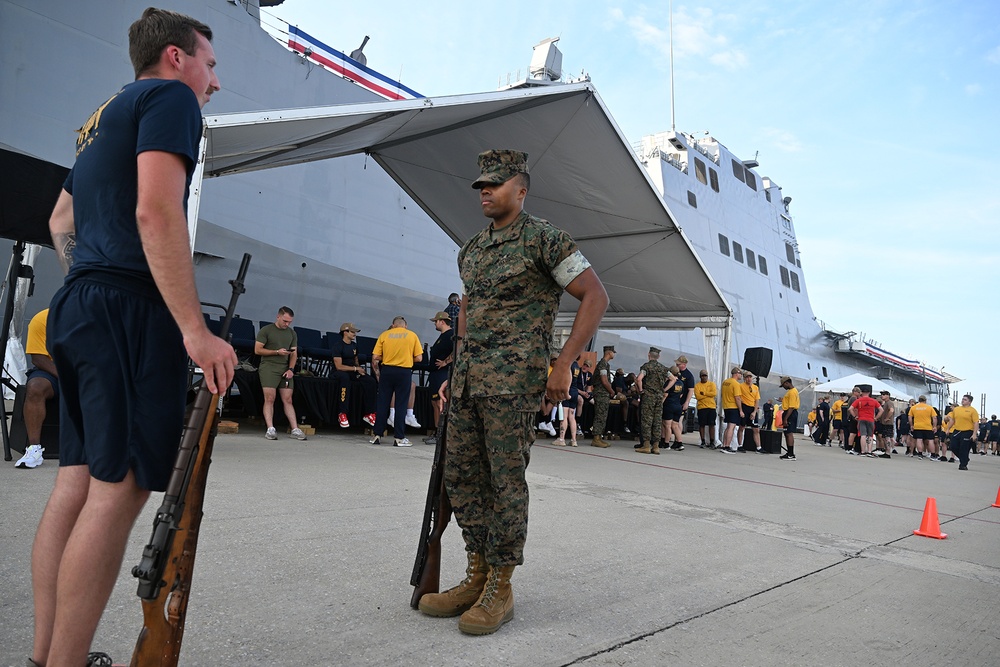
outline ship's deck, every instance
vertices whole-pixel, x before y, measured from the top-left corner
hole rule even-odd
[[[996,562],[1000,509],[992,507],[1000,480],[1000,457],[975,456],[967,473],[952,464],[925,462],[898,455],[889,460],[863,459],[799,439],[796,463],[754,454],[727,456],[692,445],[657,457],[632,453],[632,442],[617,441],[610,450],[557,448],[537,441],[528,474],[532,497],[526,561],[514,574],[515,618],[492,637],[465,637],[454,620],[429,618],[409,608],[410,575],[433,448],[420,444],[408,449],[369,445],[362,434],[322,433],[305,441],[265,441],[259,428],[244,424],[242,434],[220,436],[216,442],[181,665],[901,665],[995,665],[1000,645],[995,621],[1000,613],[1000,567]],[[30,549],[33,533],[57,470],[54,461],[32,471],[0,467],[3,603],[0,607],[0,665],[22,665],[31,645]],[[159,500],[154,497],[139,521],[94,647],[126,663],[142,622],[129,570],[137,562]],[[451,586],[465,571],[459,531],[453,522],[446,532],[442,581]],[[915,536],[927,496],[935,496],[946,541]]]

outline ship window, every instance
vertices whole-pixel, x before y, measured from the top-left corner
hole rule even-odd
[[[786,267],[782,266],[781,265],[780,270],[781,282],[783,286],[789,287],[790,285],[789,273]]]
[[[726,256],[730,256],[730,250],[728,237],[722,234],[719,234],[719,245],[721,253]]]
[[[795,257],[794,250],[791,244],[785,242],[786,252],[786,256],[789,262],[793,264],[795,263]]]
[[[758,256],[758,263],[760,272],[764,275],[768,275],[767,264],[766,259],[762,256]]]
[[[752,189],[756,191],[757,189],[756,180],[755,176],[749,169],[745,169],[745,181],[748,186]]]
[[[709,168],[710,181],[712,189],[716,192],[720,192],[719,180],[717,171],[712,168]]]
[[[796,259],[796,266],[801,269],[801,261],[800,259]]]
[[[811,363],[807,362],[807,370],[811,370]]]
[[[800,289],[799,277],[798,274],[793,271],[790,274],[791,283],[791,287],[794,291],[798,292],[802,291]]]
[[[746,262],[748,266],[752,269],[756,269],[756,260],[754,252],[748,249],[746,251]]]
[[[772,202],[771,197],[770,190],[765,190],[765,196],[768,202]]]
[[[689,191],[687,192],[688,198],[688,204],[694,208],[697,208],[697,201],[696,196],[693,192]]]
[[[828,377],[827,369],[826,367],[822,367],[822,373],[824,377]]]
[[[744,176],[745,169],[742,164],[738,162],[734,159],[732,162],[732,166],[735,177],[742,182],[745,182],[745,174]]]
[[[695,174],[698,181],[703,184],[707,184],[706,166],[704,162],[695,156],[694,160],[695,164]]]
[[[740,243],[736,242],[733,242],[733,256],[735,260],[741,263],[744,261],[743,254],[743,249]]]

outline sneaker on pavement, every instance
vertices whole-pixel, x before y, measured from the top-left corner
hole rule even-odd
[[[405,424],[413,428],[421,428],[420,423],[416,419],[414,415],[407,414],[405,418]]]
[[[291,435],[294,439],[302,441],[307,439],[303,431],[299,428],[296,428],[291,431]]]
[[[684,447],[682,443],[674,442],[670,447],[671,450],[679,451],[683,451]]]
[[[436,436],[431,436],[423,439],[424,443],[429,445],[436,446],[438,441],[437,440]]]
[[[957,460],[953,457],[949,457],[948,461],[946,462],[951,463],[955,463],[956,461]]]
[[[371,413],[363,416],[363,421],[370,426],[374,427],[375,423],[376,417],[375,413]]]
[[[891,455],[887,453],[883,453],[879,455],[878,454],[878,458],[888,459],[891,458]]]
[[[370,438],[369,443],[375,445],[379,445],[380,443],[380,437],[377,435],[373,435],[371,439]]]
[[[791,454],[784,454],[779,457],[780,460],[784,460],[795,461],[796,459],[795,455]]]
[[[394,446],[399,447],[409,447],[413,444],[405,437],[401,439],[394,439]]]
[[[15,464],[15,468],[34,468],[40,466],[43,462],[43,454],[44,448],[37,444],[27,447],[23,455]]]
[[[960,465],[958,468],[958,470],[964,470],[962,471],[968,470],[968,469],[967,465]]]
[[[734,454],[737,452],[727,447],[719,447],[718,450],[719,451],[725,454]]]
[[[265,438],[269,440],[276,440],[277,438],[276,429],[273,427],[266,429]]]
[[[339,413],[339,423],[340,427],[345,428],[349,428],[350,424],[346,413]]]
[[[566,446],[566,443],[564,439],[557,438],[553,440],[551,444],[555,446]]]

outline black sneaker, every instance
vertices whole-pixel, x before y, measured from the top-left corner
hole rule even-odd
[[[960,465],[958,468],[958,470],[964,470],[962,471],[968,470],[968,467],[965,465]]]
[[[947,462],[950,463],[955,463],[956,461],[957,460],[953,457],[950,457]]]
[[[683,444],[675,442],[675,443],[671,444],[670,449],[673,450],[678,451],[682,451],[685,449],[684,448]]]
[[[891,458],[891,455],[887,453],[883,453],[879,455],[878,454],[878,458],[888,459]]]
[[[795,461],[796,459],[795,455],[793,454],[784,454],[779,457],[780,460],[784,460]]]

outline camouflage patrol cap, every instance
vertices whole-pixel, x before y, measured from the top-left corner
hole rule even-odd
[[[616,352],[615,347],[612,345],[607,345],[603,347],[604,352],[608,352],[609,351],[617,353]]]
[[[649,349],[649,354],[655,355],[657,356],[661,353],[660,349],[653,346],[652,345]]]
[[[472,188],[480,189],[489,184],[501,184],[512,178],[519,173],[528,173],[527,160],[528,154],[520,151],[495,149],[479,153],[478,162],[481,173],[480,177],[472,183]]]

